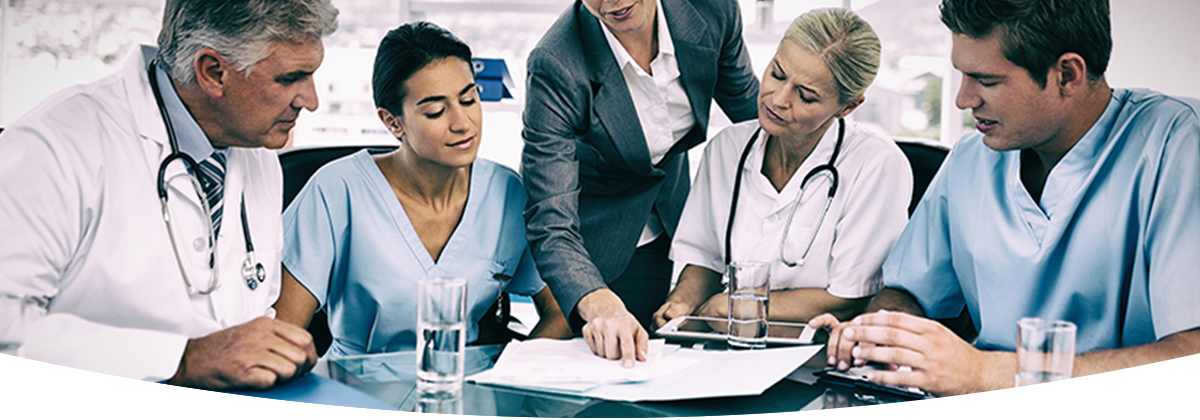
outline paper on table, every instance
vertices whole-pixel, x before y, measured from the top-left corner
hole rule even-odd
[[[595,356],[582,339],[566,340],[534,339],[521,342],[515,341],[507,345],[493,369],[468,379],[473,381],[514,386],[532,386],[540,388],[551,388],[578,392],[608,384],[639,382],[670,375],[685,369],[699,362],[702,358],[690,357],[663,357],[665,345],[664,340],[651,340],[646,362],[638,362],[631,368],[625,368],[619,360],[609,360]]]
[[[493,369],[468,378],[472,382],[539,390],[546,392],[570,394],[616,401],[664,401],[714,397],[759,395],[807,361],[824,346],[818,345],[745,351],[707,351],[652,344],[652,351],[656,346],[666,355],[656,361],[637,364],[634,368],[626,369],[617,361],[611,361],[594,356],[581,339],[567,341],[538,340],[509,344]],[[581,380],[584,371],[599,371],[608,376]],[[512,355],[518,355],[519,364],[508,364]],[[527,354],[525,347],[531,345],[534,351]]]
[[[686,357],[692,354],[703,354],[709,356],[693,368],[669,377],[638,383],[608,385],[584,392],[584,396],[619,401],[666,401],[705,398],[760,395],[808,360],[824,346],[818,345],[740,351],[705,351],[681,348],[671,357]]]

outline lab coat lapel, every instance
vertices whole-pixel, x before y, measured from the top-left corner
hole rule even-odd
[[[134,53],[140,55],[139,59],[131,59],[123,70],[123,80],[139,82],[126,84],[126,94],[133,109],[132,114],[140,137],[154,146],[146,148],[147,160],[156,162],[152,169],[157,171],[158,165],[166,155],[170,153],[170,149],[163,116],[159,110],[147,73],[150,60],[157,54],[157,48],[149,45],[139,45],[139,51]]]
[[[585,9],[582,3],[577,3],[577,14],[580,18],[581,37],[586,54],[587,66],[593,93],[593,108],[598,120],[626,164],[637,173],[646,174],[651,171],[650,154],[628,86],[603,33],[598,20]]]

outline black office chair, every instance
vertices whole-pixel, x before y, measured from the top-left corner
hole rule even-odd
[[[281,151],[279,157],[284,176],[284,198],[283,203],[285,210],[311,176],[322,166],[329,162],[366,148],[373,154],[385,153],[394,150],[399,146],[347,146],[312,148],[292,149]],[[473,344],[491,344],[506,343],[515,338],[521,339],[526,338],[508,329],[508,325],[511,320],[509,300],[507,294],[503,294],[489,310],[487,314],[496,314],[496,316],[486,316],[479,323],[479,337]],[[332,338],[328,324],[327,315],[323,309],[313,315],[307,330],[312,335],[318,355],[323,355],[331,344]]]
[[[913,183],[912,196],[908,210],[910,217],[917,205],[949,152],[949,148],[939,143],[927,140],[911,138],[896,139],[897,144],[906,156],[909,161],[913,176]]]

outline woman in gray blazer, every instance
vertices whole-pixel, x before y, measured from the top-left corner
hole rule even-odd
[[[757,117],[756,98],[759,88],[741,35],[742,23],[736,0],[577,0],[550,28],[528,58],[528,90],[524,115],[522,171],[529,198],[526,208],[527,236],[539,270],[575,329],[583,334],[594,354],[611,359],[621,358],[627,367],[644,358],[648,336],[644,328],[668,293],[672,264],[666,255],[690,187],[687,150],[704,141],[713,99],[735,123]]]

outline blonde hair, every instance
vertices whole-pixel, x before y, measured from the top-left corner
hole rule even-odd
[[[855,13],[844,8],[822,8],[808,11],[795,19],[788,27],[781,42],[791,41],[808,50],[822,59],[830,70],[838,86],[840,103],[846,103],[863,94],[874,79],[879,67],[881,46],[878,38],[870,25]]]

